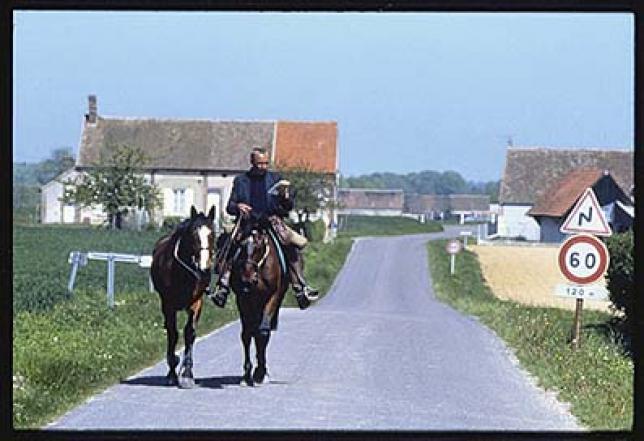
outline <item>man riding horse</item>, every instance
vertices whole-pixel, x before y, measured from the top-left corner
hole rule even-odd
[[[282,237],[287,236],[291,237],[290,244],[285,245],[284,249],[288,262],[288,269],[289,277],[299,308],[304,309],[310,305],[310,301],[318,298],[319,294],[317,290],[307,285],[303,275],[303,258],[301,250],[306,243],[306,239],[288,227],[283,220],[293,208],[294,203],[288,192],[288,187],[282,189],[281,198],[270,190],[280,186],[284,182],[278,174],[268,170],[269,163],[267,151],[263,148],[255,147],[250,154],[251,167],[249,171],[235,177],[231,194],[226,210],[231,215],[244,220],[267,218],[272,226],[276,233]],[[229,261],[228,256],[223,256],[226,260],[223,265],[222,274],[218,283],[219,288],[212,297],[213,302],[220,307],[224,307],[230,291],[229,285],[232,262]],[[228,239],[235,241],[235,236]]]

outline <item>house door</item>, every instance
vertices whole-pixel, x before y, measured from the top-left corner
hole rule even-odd
[[[63,223],[69,224],[70,223],[74,223],[75,221],[75,206],[73,205],[63,205]]]

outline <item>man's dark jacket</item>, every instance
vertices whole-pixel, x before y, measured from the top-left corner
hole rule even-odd
[[[252,207],[253,203],[251,200],[251,178],[248,171],[235,177],[229,201],[226,209],[227,213],[233,216],[239,216],[239,209],[237,206],[238,203],[244,203]],[[275,214],[281,217],[287,216],[289,211],[293,209],[293,198],[291,197],[280,204],[278,198],[272,195],[267,195],[267,210],[266,215],[270,216]],[[266,192],[276,183],[281,179],[280,175],[275,172],[267,171],[264,176]]]

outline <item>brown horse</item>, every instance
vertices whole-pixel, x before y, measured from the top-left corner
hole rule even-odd
[[[266,351],[271,332],[277,328],[279,310],[288,287],[288,277],[280,261],[280,252],[277,248],[277,237],[271,229],[269,220],[264,218],[245,221],[243,225],[237,256],[234,260],[231,275],[231,287],[235,293],[242,328],[241,337],[244,349],[244,359],[242,383],[249,386],[262,384],[267,377],[266,358]],[[250,345],[254,338],[257,360],[257,366],[251,375],[253,367],[250,355]]]
[[[213,224],[215,211],[214,205],[210,210],[208,216],[198,212],[192,205],[190,217],[177,226],[169,235],[163,237],[155,244],[151,269],[151,275],[154,286],[160,296],[161,304],[167,336],[167,360],[169,371],[166,377],[168,385],[177,385],[182,388],[192,388],[195,384],[192,369],[193,365],[192,350],[196,334],[196,327],[201,313],[203,293],[208,290],[213,262],[214,246]],[[184,328],[184,338],[185,342],[184,355],[179,378],[175,370],[180,360],[175,352],[178,336],[176,325],[176,313],[181,310],[187,311],[188,319]]]

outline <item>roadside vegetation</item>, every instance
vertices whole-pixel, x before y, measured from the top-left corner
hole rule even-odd
[[[426,223],[422,223],[410,218],[387,216],[373,216],[343,215],[339,217],[339,237],[374,236],[398,235],[409,234],[420,234],[444,231],[440,222],[430,221]]]
[[[496,333],[514,352],[524,369],[536,378],[539,385],[545,389],[558,392],[559,400],[570,403],[572,412],[584,426],[592,430],[630,430],[632,425],[633,401],[633,362],[619,342],[620,338],[613,325],[613,316],[605,312],[584,310],[581,346],[576,352],[571,351],[570,343],[573,316],[571,311],[554,308],[525,306],[509,300],[500,300],[493,295],[482,276],[478,260],[474,254],[468,251],[460,252],[456,258],[456,275],[450,276],[449,257],[445,250],[445,241],[431,241],[428,245],[430,267],[436,296],[459,311],[477,318]]]

